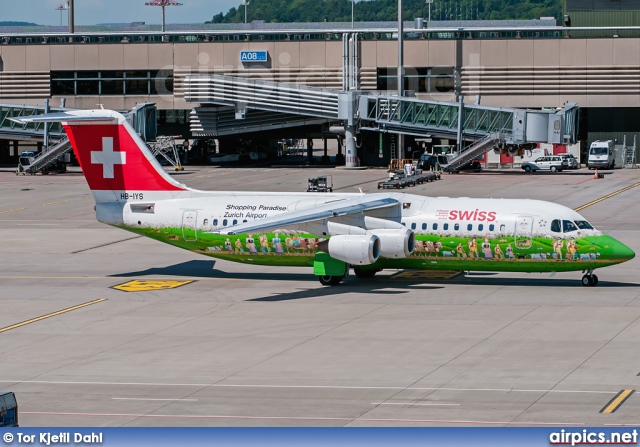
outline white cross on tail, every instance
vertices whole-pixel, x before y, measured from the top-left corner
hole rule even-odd
[[[91,164],[103,164],[103,179],[114,179],[114,165],[119,164],[126,164],[126,152],[114,152],[113,147],[113,137],[102,137],[102,151],[91,151]]]

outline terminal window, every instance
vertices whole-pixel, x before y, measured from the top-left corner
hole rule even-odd
[[[448,93],[454,90],[454,67],[405,67],[404,83],[403,87],[405,91],[414,91],[417,93]],[[377,68],[377,90],[387,90],[392,91],[397,90],[397,67]]]
[[[51,71],[51,92],[52,96],[77,95],[99,96],[104,95],[114,96],[125,95],[134,95],[145,96],[167,94],[173,94],[173,70],[105,70],[101,71],[85,70],[83,71]]]

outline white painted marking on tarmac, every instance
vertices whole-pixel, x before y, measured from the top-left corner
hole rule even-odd
[[[258,384],[233,384],[211,383],[207,384],[197,383],[159,383],[137,382],[105,382],[83,381],[56,381],[20,380],[6,380],[0,379],[0,383],[41,384],[72,385],[94,385],[117,386],[164,386],[191,387],[222,387],[255,388],[296,389],[348,389],[359,390],[363,389],[374,390],[388,390],[445,391],[468,392],[500,392],[567,393],[604,394],[616,394],[620,391],[573,390],[537,389],[493,388],[461,388],[439,387],[414,387],[392,386],[343,386],[321,385],[280,385]]]
[[[111,399],[116,400],[141,401],[186,401],[195,402],[199,400],[197,399],[189,399],[173,398],[175,399],[167,398],[136,398],[118,397],[114,397]]]
[[[349,423],[365,422],[382,423],[431,423],[442,424],[446,423],[455,424],[493,425],[542,426],[584,426],[584,423],[571,423],[555,422],[551,423],[541,422],[523,422],[459,420],[414,419],[392,419],[329,417],[277,416],[256,416],[234,415],[170,415],[148,414],[110,413],[88,413],[54,412],[34,412],[22,411],[21,414],[49,416],[68,416],[91,417],[120,417],[153,418],[194,419],[229,419],[252,420],[274,420],[297,421],[341,421]]]
[[[402,402],[373,402],[370,404],[375,405],[395,405],[418,406],[458,406],[461,404],[449,403],[424,403]]]

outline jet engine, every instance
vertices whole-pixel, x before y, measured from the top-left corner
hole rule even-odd
[[[386,258],[404,258],[411,255],[415,247],[415,233],[410,229],[404,227],[400,229],[374,229],[368,230],[368,232],[377,236],[380,240],[380,256]]]
[[[367,265],[372,264],[377,261],[380,255],[381,247],[380,239],[375,234],[366,234],[362,235],[336,235],[327,240],[323,241],[318,244],[318,249],[329,254],[331,257],[352,265]]]

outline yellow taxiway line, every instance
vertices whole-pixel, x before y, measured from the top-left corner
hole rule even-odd
[[[625,192],[638,186],[640,186],[640,182],[638,182],[634,184],[612,193],[600,198],[574,209],[575,211],[579,211],[588,207],[595,204],[605,200],[621,193]]]
[[[52,205],[57,204],[68,202],[71,201],[67,199],[65,200],[56,201],[52,202],[46,203],[41,204],[41,206],[48,206]]]
[[[17,208],[19,209],[15,209],[0,211],[0,214],[8,213],[13,212],[24,210],[27,208]]]
[[[84,307],[102,302],[106,300],[105,298],[101,298],[96,300],[85,303],[71,307],[58,311],[45,315],[2,328],[0,328],[0,333],[8,331],[16,328],[48,318],[79,309]]]
[[[636,390],[627,390],[629,389],[621,391],[605,405],[599,413],[604,413],[608,414],[616,411]]]

